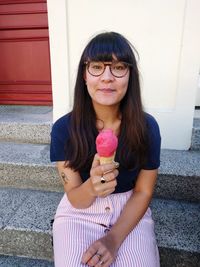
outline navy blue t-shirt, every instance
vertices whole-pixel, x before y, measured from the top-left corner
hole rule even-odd
[[[67,160],[65,153],[65,145],[69,137],[69,132],[68,130],[70,126],[70,113],[57,120],[54,124],[52,128],[51,135],[50,158],[52,162],[59,161],[63,161]],[[160,166],[160,153],[161,139],[160,134],[159,127],[155,119],[149,114],[145,113],[145,117],[147,121],[149,142],[150,145],[149,150],[147,161],[143,169],[149,170],[156,169]],[[117,178],[117,185],[113,193],[119,193],[126,192],[130,190],[134,187],[137,177],[139,173],[140,169],[135,169],[131,170],[121,169]],[[83,172],[79,172],[83,182],[87,180],[90,177],[89,172]]]

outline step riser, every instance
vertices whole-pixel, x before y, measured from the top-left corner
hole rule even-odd
[[[180,251],[168,251],[165,249],[164,251],[161,247],[160,250],[160,255],[161,267],[168,267],[177,266],[194,267],[198,266],[199,260],[199,256],[194,254],[184,252]],[[5,264],[1,266],[5,266],[7,267],[14,266],[25,266],[44,267],[52,267],[54,266],[53,262],[48,261],[38,260],[28,258],[3,256],[0,256],[0,264]]]
[[[160,258],[160,263],[161,267],[197,267],[200,261],[200,254],[198,253],[190,253],[190,252],[174,250],[166,248],[159,248]]]
[[[0,141],[19,142],[25,143],[44,144],[49,144],[50,142],[50,134],[52,126],[53,125],[47,124],[36,124],[32,125],[26,124],[19,124],[21,123],[16,124],[12,123],[13,124],[0,123]],[[191,146],[191,150],[200,150],[200,129],[198,128],[193,128],[192,135]]]
[[[192,137],[191,146],[191,150],[200,150],[200,128],[193,128]]]
[[[41,259],[46,260],[53,261],[52,238],[50,234],[39,233],[35,233],[23,231],[8,230],[6,231],[0,231],[0,244],[3,244],[3,246],[0,246],[0,255],[14,255],[27,257],[35,259]],[[165,248],[163,247],[159,247],[160,258],[160,262],[162,267],[182,266],[184,262],[184,266],[191,267],[198,266],[200,259],[200,254],[195,252],[189,252],[181,250]]]
[[[0,255],[0,266],[5,267],[25,267],[31,266],[32,267],[54,267],[54,266],[53,262],[44,260],[34,259],[22,257],[10,256]]]
[[[170,175],[159,174],[158,177],[154,194],[154,197],[156,197],[175,200],[179,200],[192,201],[196,202],[200,201],[200,177],[184,177],[180,176]]]
[[[8,247],[5,247],[6,252],[7,250],[7,255],[11,255],[23,256],[28,257],[34,259],[42,259],[46,260],[53,261],[53,253],[51,244],[51,240],[48,236],[44,236],[43,238],[37,236],[31,237],[31,241],[34,242],[35,240],[34,247],[30,246],[30,240],[27,240],[27,247],[22,247],[21,243],[18,241],[21,240],[16,237],[20,238],[19,235],[14,236],[13,237],[13,232],[11,238],[13,239],[12,243],[18,245],[18,249],[12,249]],[[184,266],[190,267],[194,267],[198,266],[200,259],[200,254],[196,253],[186,252],[187,251],[176,250],[160,247],[159,246],[160,261],[161,267]],[[8,243],[10,240],[5,239]],[[27,233],[26,236],[23,236],[24,238],[27,237]],[[0,249],[0,254],[2,254],[2,252]],[[38,245],[42,244],[42,247]]]
[[[22,124],[18,123],[14,124],[15,123],[9,124],[5,123],[1,123],[0,126],[0,141],[18,142],[27,143],[45,144],[49,144],[50,142],[50,137],[51,125],[49,124]]]
[[[0,254],[3,255],[11,255],[24,256],[32,258],[42,259],[49,260],[53,260],[53,254],[51,242],[51,238],[49,234],[24,231],[8,230],[0,230],[0,244],[4,244],[0,246]]]
[[[53,191],[58,192],[63,192],[63,187],[57,171],[54,166],[34,166],[28,165],[24,166],[15,164],[4,164],[0,163],[0,187],[8,187],[28,189],[39,190]],[[196,201],[200,201],[200,177],[185,177],[170,175],[159,174],[155,190],[154,197],[159,197],[167,199],[177,200]]]
[[[1,212],[0,221],[0,254],[5,255],[19,255],[32,258],[51,260],[53,254],[51,240],[51,220],[54,216],[58,204],[64,193],[47,192],[28,190],[0,189],[0,208]],[[200,222],[198,218],[199,210],[198,204],[185,202],[157,199],[153,199],[150,205],[152,212],[152,216],[155,222],[155,232],[158,244],[161,250],[161,260],[165,255],[165,262],[172,259],[169,249],[173,252],[173,260],[176,261],[176,255],[180,258],[180,250],[185,260],[189,262],[192,254],[195,257],[199,255],[198,240],[198,227]],[[147,225],[154,222],[147,221]],[[172,264],[170,267],[177,266]],[[188,267],[191,265],[184,265]],[[187,252],[185,254],[183,250]]]
[[[50,191],[62,192],[63,191],[63,187],[58,175],[56,168],[52,166],[34,166],[28,165],[22,166],[24,165],[10,164],[4,164],[0,163],[0,187],[7,187],[39,190]]]

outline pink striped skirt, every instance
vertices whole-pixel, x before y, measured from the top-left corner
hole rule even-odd
[[[55,267],[85,267],[89,265],[81,264],[82,255],[91,244],[106,234],[110,229],[120,215],[123,208],[133,191],[132,190],[124,193],[112,194],[104,198],[97,198],[95,202],[88,208],[84,209],[77,209],[72,206],[69,201],[65,193],[57,209],[53,226],[54,259]],[[109,267],[160,267],[159,256],[154,230],[154,221],[152,220],[150,207],[148,208],[144,216],[137,225],[126,238],[120,247],[115,261]]]

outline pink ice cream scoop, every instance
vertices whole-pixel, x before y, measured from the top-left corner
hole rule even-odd
[[[96,139],[96,148],[98,153],[100,157],[100,163],[102,164],[109,163],[113,161],[115,156],[115,152],[117,148],[118,143],[118,139],[116,135],[114,133],[112,129],[104,129],[106,130],[102,130],[98,135]]]

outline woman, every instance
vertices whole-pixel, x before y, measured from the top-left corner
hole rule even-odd
[[[84,50],[80,60],[75,88],[74,105],[71,112],[58,120],[53,127],[51,135],[51,160],[57,162],[57,168],[63,183],[65,193],[58,207],[53,226],[54,256],[56,267],[98,266],[105,267],[159,267],[159,256],[154,231],[154,223],[151,217],[151,211],[148,207],[152,197],[157,176],[157,172],[160,162],[160,136],[158,124],[152,116],[144,112],[142,108],[138,70],[132,46],[122,35],[114,32],[107,32],[98,35],[91,40]],[[100,130],[110,128],[118,137],[118,146],[115,159],[116,162],[100,165],[98,153],[96,153],[95,140]],[[106,182],[101,184],[102,175]]]

